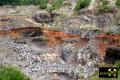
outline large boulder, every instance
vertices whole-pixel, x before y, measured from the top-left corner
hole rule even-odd
[[[34,14],[33,18],[36,22],[41,23],[50,23],[54,22],[56,16],[58,16],[58,14],[54,13],[39,13],[35,15]]]

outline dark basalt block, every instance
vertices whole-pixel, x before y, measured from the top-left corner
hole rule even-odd
[[[108,47],[106,50],[106,54],[104,58],[104,61],[107,63],[112,64],[110,63],[114,64],[117,60],[120,60],[120,47]]]

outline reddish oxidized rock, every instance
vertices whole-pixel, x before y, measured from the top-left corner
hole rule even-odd
[[[120,46],[120,34],[110,34],[102,33],[98,35],[97,35],[95,39],[96,39],[96,43],[98,46],[98,51],[99,55],[101,58],[103,60],[106,53],[106,48],[110,46],[117,46],[115,47]]]
[[[58,46],[56,45],[61,45],[63,43],[71,43],[76,45],[74,46],[80,47],[84,47],[82,46],[86,45],[89,40],[90,39],[84,38],[83,39],[80,35],[76,34],[72,34],[58,31],[48,29],[44,29],[36,27],[23,27],[21,28],[15,28],[7,30],[2,30],[0,31],[0,35],[3,36],[7,35],[13,38],[13,39],[20,38],[28,38],[32,39],[30,38],[34,39],[35,37],[39,37],[39,38],[41,37],[47,40],[48,42],[48,46],[53,47]],[[97,52],[102,60],[103,60],[106,53],[106,48],[110,46],[120,46],[120,34],[111,34],[101,33],[95,37],[95,42],[94,42],[98,47]]]
[[[88,43],[88,39],[84,38],[81,38],[80,35],[67,33],[53,30],[48,29],[44,29],[36,27],[24,27],[20,28],[15,28],[7,30],[2,30],[0,31],[0,35],[7,35],[13,38],[14,39],[19,38],[23,38],[32,37],[32,38],[36,37],[40,37],[41,36],[49,41],[48,44],[48,45],[52,47],[53,46],[54,48],[54,46],[62,44],[62,43],[67,41],[74,44],[78,46],[84,46],[87,41]]]

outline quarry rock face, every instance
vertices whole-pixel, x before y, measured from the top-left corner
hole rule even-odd
[[[25,15],[32,15],[37,12],[38,12],[39,7],[37,6],[32,5],[20,6],[14,6],[14,7],[11,5],[4,5],[6,6],[1,6],[0,9],[0,15],[7,15],[12,14]]]
[[[93,34],[97,31],[91,31],[83,34],[81,31],[82,35],[82,36],[78,34],[66,33],[68,32],[54,30],[37,27],[22,27],[20,28],[13,28],[5,30],[0,30],[0,44],[1,48],[0,51],[1,51],[0,55],[1,59],[0,60],[0,64],[7,65],[12,65],[20,67],[25,73],[31,76],[33,80],[43,80],[47,78],[49,80],[55,79],[68,80],[77,80],[81,78],[88,78],[88,77],[93,75],[98,68],[98,64],[102,58],[103,59],[104,59],[107,63],[109,58],[113,62],[119,59],[118,57],[114,56],[113,57],[114,51],[119,57],[119,52],[117,48],[109,49],[106,47],[112,45],[119,46],[120,42],[119,40],[120,36],[116,34],[108,34],[104,33],[98,34]],[[107,43],[104,41],[106,39]],[[104,50],[105,48],[106,52]]]
[[[96,48],[90,42],[82,48],[83,47],[75,46],[74,43],[74,39],[72,43],[68,42],[64,42],[60,45],[56,45],[52,47],[47,46],[49,44],[49,42],[50,38],[46,38],[48,37],[43,35],[47,34],[46,35],[48,34],[43,31],[42,35],[39,35],[35,32],[42,32],[40,28],[37,29],[40,31],[38,31],[31,27],[32,28],[19,28],[19,31],[17,32],[16,33],[14,32],[18,30],[16,29],[18,28],[10,29],[11,34],[4,36],[0,38],[1,41],[0,42],[1,49],[0,51],[4,53],[2,53],[0,54],[1,58],[0,60],[0,64],[4,64],[17,66],[21,68],[25,73],[29,75],[35,80],[41,80],[47,77],[49,79],[47,80],[51,79],[56,78],[54,79],[69,80],[76,80],[82,76],[85,78],[92,75],[97,69],[96,64],[97,66],[97,61],[96,59],[98,58],[97,54],[92,51],[90,51]],[[42,44],[38,45],[44,37],[48,40],[46,41],[48,42],[44,43],[46,46],[39,46]],[[24,37],[20,35],[16,35],[20,37],[17,37],[18,42],[16,42],[15,43],[16,37],[13,35],[17,33],[17,34],[23,34],[23,32],[26,37],[27,34],[27,37],[22,38]],[[70,38],[74,37],[72,34],[64,33],[64,35],[67,34],[68,38]],[[39,38],[36,38],[36,36],[43,36],[43,37]],[[32,40],[28,42],[26,42],[29,38],[30,40],[32,37]],[[23,40],[25,43],[20,43],[19,41]],[[11,39],[9,36],[11,35],[11,37],[13,36],[15,37]],[[61,33],[63,32],[58,32]],[[55,35],[50,35],[53,36]],[[88,48],[83,48],[86,47]],[[51,44],[53,44],[52,42]],[[73,77],[72,75],[73,73]],[[20,30],[20,33],[19,32]],[[70,36],[72,37],[69,37]],[[6,51],[8,52],[5,52]],[[81,55],[83,56],[80,56]],[[54,77],[55,76],[57,77]]]
[[[56,28],[60,28],[60,30],[65,30],[70,33],[74,33],[81,34],[81,30],[89,30],[87,31],[92,30],[98,30],[103,29],[103,31],[108,32],[119,34],[120,31],[119,26],[119,16],[120,16],[119,12],[120,12],[119,10],[114,12],[104,12],[102,13],[98,12],[92,13],[92,12],[85,9],[81,10],[80,11],[77,16],[78,17],[72,17],[62,18],[58,20],[57,20],[53,23],[58,27]]]
[[[99,17],[88,14],[70,18],[67,18],[63,20],[54,21],[54,17],[53,18],[48,14],[38,14],[34,16],[34,20],[31,19],[29,20],[25,17],[21,19],[19,16],[19,18],[13,17],[15,18],[3,18],[5,17],[0,18],[0,48],[0,64],[5,65],[11,65],[19,67],[22,70],[34,80],[79,80],[83,78],[85,78],[85,80],[89,77],[93,75],[98,68],[100,61],[108,63],[115,63],[119,58],[120,34],[119,36],[119,34],[120,30],[118,26],[120,25],[118,23],[117,26],[113,24],[114,18],[113,14],[108,13],[104,14],[99,14]],[[55,21],[52,23],[54,24],[58,23],[57,24],[54,29],[50,29],[47,25],[45,29],[44,26],[40,26],[39,24],[49,22]],[[100,28],[102,28],[107,32],[112,32],[109,34],[99,31]],[[36,23],[37,21],[41,23]],[[115,46],[116,47],[111,47],[111,46]],[[113,27],[109,27],[109,25],[111,26]],[[115,27],[112,26],[114,25]]]

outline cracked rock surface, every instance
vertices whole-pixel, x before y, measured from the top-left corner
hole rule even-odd
[[[92,56],[95,55],[93,48],[95,49],[95,47],[90,43],[82,48],[77,47],[71,44],[71,43],[60,45],[62,46],[57,46],[54,48],[50,48],[46,46],[41,47],[38,45],[35,44],[38,43],[36,44],[40,43],[38,42],[35,43],[35,41],[27,43],[15,43],[14,40],[13,40],[8,37],[1,38],[3,37],[0,38],[0,64],[5,65],[13,65],[18,67],[28,75],[34,80],[54,80],[54,78],[61,80],[77,80],[81,78],[82,77],[86,78],[92,75],[97,69],[97,61],[98,56]],[[84,57],[80,57],[81,54]],[[86,48],[84,50],[84,47],[88,47]],[[93,51],[91,51],[91,47],[92,49]]]

